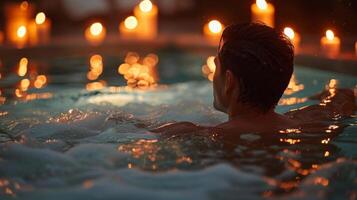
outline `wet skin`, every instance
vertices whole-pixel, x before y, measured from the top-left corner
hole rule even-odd
[[[335,124],[336,120],[350,117],[357,110],[356,99],[352,90],[350,89],[330,89],[310,98],[320,100],[319,104],[309,106],[288,112],[283,115],[277,113],[273,111],[264,115],[249,115],[234,117],[230,118],[228,121],[213,127],[205,127],[188,122],[183,122],[168,124],[166,124],[156,129],[152,130],[152,132],[166,134],[170,135],[190,132],[190,133],[204,130],[208,130],[220,133],[225,135],[229,134],[250,133],[269,133],[282,131],[288,129],[298,129],[307,131],[324,132],[326,127],[332,123]]]
[[[258,133],[270,133],[288,129],[306,129],[318,131],[325,131],[320,127],[323,127],[331,121],[335,121],[336,117],[342,119],[351,116],[356,110],[356,100],[353,90],[349,89],[339,89],[335,88],[327,90],[310,98],[320,100],[319,104],[306,107],[283,114],[276,113],[273,108],[266,112],[261,112],[255,108],[237,101],[239,92],[238,82],[233,74],[230,70],[223,71],[217,56],[215,60],[216,69],[213,82],[213,90],[214,100],[213,104],[216,109],[227,114],[229,119],[225,122],[214,127],[204,127],[188,122],[182,122],[171,124],[166,124],[156,129],[152,130],[152,132],[172,135],[181,133],[194,132],[201,130],[210,130],[221,134]]]
[[[343,120],[351,118],[357,110],[355,93],[350,89],[330,89],[309,98],[319,100],[319,104],[313,105],[290,111],[282,115],[278,114],[273,111],[265,115],[246,115],[235,117],[230,117],[228,121],[213,127],[205,127],[188,122],[182,122],[171,124],[167,124],[152,131],[158,133],[163,140],[169,140],[186,141],[190,138],[198,135],[203,138],[210,138],[219,146],[216,150],[210,146],[200,146],[200,151],[205,152],[215,151],[216,152],[223,152],[218,160],[229,163],[235,166],[239,169],[246,167],[255,166],[263,170],[262,172],[265,176],[275,178],[277,187],[270,191],[272,196],[296,191],[302,181],[308,176],[316,171],[321,165],[335,161],[341,157],[340,151],[342,150],[331,141],[346,129],[350,125]],[[286,175],[280,176],[289,170],[292,172]],[[185,152],[188,156],[193,152]],[[255,153],[260,151],[260,155]]]

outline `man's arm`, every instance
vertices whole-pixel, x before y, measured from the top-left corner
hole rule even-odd
[[[299,120],[303,122],[324,121],[336,120],[337,119],[349,117],[355,113],[357,109],[356,98],[353,90],[349,89],[330,89],[310,98],[312,99],[316,99],[320,100],[320,104],[308,106],[300,109],[287,112],[286,115],[292,118]]]

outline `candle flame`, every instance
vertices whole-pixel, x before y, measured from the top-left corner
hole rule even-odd
[[[29,5],[27,1],[23,1],[20,5],[20,9],[23,10],[27,10]]]
[[[326,33],[326,38],[331,41],[333,40],[335,36],[334,37],[334,32],[331,30],[327,30]]]
[[[28,59],[24,57],[24,58],[21,59],[19,63],[18,74],[20,76],[25,76],[27,72],[28,60]]]
[[[293,29],[289,27],[285,27],[287,28],[284,28],[284,33],[288,38],[292,40],[293,38],[294,40],[295,34],[295,33]]]
[[[136,17],[132,16],[130,16],[126,18],[124,22],[124,24],[127,29],[131,29],[131,30],[136,28],[138,26],[138,22]]]
[[[97,22],[95,23],[94,23],[90,26],[90,30],[91,34],[97,36],[101,34],[103,30],[103,27],[101,23]]]
[[[146,12],[150,12],[152,10],[153,6],[151,1],[149,0],[143,0],[139,5],[141,11]]]
[[[20,38],[26,37],[25,36],[27,32],[27,30],[25,26],[20,26],[17,30],[17,36]]]
[[[46,19],[46,17],[45,13],[41,12],[37,14],[35,20],[36,24],[38,24],[39,25],[44,23]]]
[[[212,33],[219,33],[221,32],[223,28],[221,23],[217,20],[211,20],[208,25],[209,29]]]
[[[264,0],[256,0],[256,4],[258,8],[263,10],[267,9],[268,5],[266,1]]]

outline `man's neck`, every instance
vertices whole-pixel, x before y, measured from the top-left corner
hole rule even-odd
[[[234,130],[236,132],[244,131],[248,132],[252,131],[257,132],[270,132],[282,129],[298,126],[298,123],[294,121],[283,115],[277,113],[272,109],[266,112],[261,112],[256,109],[248,107],[242,107],[242,106],[237,109],[228,109],[227,113],[229,117],[228,121],[219,125],[218,127],[229,130],[230,131]]]
[[[274,109],[270,109],[269,111],[265,112],[263,112],[257,109],[258,108],[246,107],[245,107],[238,108],[230,108],[227,113],[229,117],[229,121],[236,120],[262,120],[266,118],[270,119],[277,116],[277,113],[275,113]]]

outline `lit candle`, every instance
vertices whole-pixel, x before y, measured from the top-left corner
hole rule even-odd
[[[209,39],[215,42],[219,41],[223,30],[223,25],[217,20],[211,20],[209,23],[205,24],[204,28],[203,29],[204,35]]]
[[[10,44],[19,48],[21,48],[25,46],[27,42],[28,37],[27,30],[27,26],[31,16],[32,16],[33,10],[33,6],[26,1],[21,2],[23,3],[10,3],[5,5],[6,27],[6,38]]]
[[[256,3],[251,6],[252,23],[253,22],[262,22],[269,26],[274,27],[274,21],[275,9],[273,5],[269,3],[268,3],[264,0],[256,0]]]
[[[327,30],[325,36],[321,38],[321,49],[324,55],[325,55],[330,58],[334,58],[338,56],[340,52],[340,39],[333,34],[335,33],[331,30]]]
[[[29,43],[32,45],[42,44],[46,44],[49,42],[50,38],[50,31],[51,23],[49,19],[47,19],[45,13],[41,12],[37,14],[35,20],[32,21],[29,25]]]
[[[295,32],[292,28],[288,27],[284,28],[284,33],[291,41],[294,46],[294,50],[296,54],[299,50],[300,42],[301,41],[300,36],[299,34]]]
[[[157,6],[153,4],[150,0],[143,0],[141,3],[134,8],[134,14],[136,17],[138,21],[138,28],[137,26],[138,32],[138,37],[144,39],[151,39],[156,37],[157,35],[157,28],[158,24],[157,20],[158,16],[158,10]]]
[[[26,44],[28,39],[28,35],[26,26],[24,25],[23,25],[19,27],[18,28],[16,32],[16,35],[17,37],[15,41],[16,43],[16,47],[21,48],[23,48]]]
[[[24,1],[20,3],[10,3],[5,5],[6,27],[6,38],[10,44],[19,48],[21,48],[25,46],[26,45],[28,36],[27,35],[27,26],[31,16],[33,12],[33,6],[26,1]]]
[[[355,43],[355,53],[357,57],[357,40]]]
[[[105,38],[106,34],[106,30],[101,23],[97,22],[92,24],[85,30],[85,38],[93,45],[97,45],[101,43]]]
[[[134,16],[129,16],[123,21],[125,22],[120,23],[119,29],[120,33],[123,37],[135,37],[137,33],[138,21],[136,17]]]

